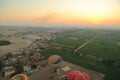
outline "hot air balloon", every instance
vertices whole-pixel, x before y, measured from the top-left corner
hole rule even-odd
[[[13,75],[12,80],[28,80],[28,77],[24,74],[18,74],[14,76]]]
[[[53,67],[57,67],[61,64],[62,60],[62,58],[58,55],[53,55],[49,57],[48,60],[48,64],[52,66]]]
[[[66,77],[67,79],[65,80],[91,80],[89,75],[87,73],[78,71],[76,70],[75,69],[74,71],[67,73]]]

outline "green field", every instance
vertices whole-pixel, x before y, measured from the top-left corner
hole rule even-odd
[[[62,38],[58,38],[54,40],[49,41],[50,44],[53,45],[65,46],[74,48],[77,47],[87,41],[98,33],[100,32],[98,31],[99,32],[91,30],[90,31],[88,30],[82,30],[80,31],[71,32],[67,33],[70,35],[68,37]]]
[[[56,54],[60,55],[63,59],[63,60],[71,63],[76,64],[95,71],[100,72],[105,74],[105,79],[103,80],[120,80],[120,75],[119,77],[120,71],[120,64],[118,65],[111,64],[109,61],[107,63],[103,61],[100,61],[92,59],[87,57],[81,56],[79,56],[79,54],[74,55],[72,50],[61,50],[53,48],[50,48],[50,49],[42,51],[41,54],[47,57],[48,57],[54,54]],[[93,55],[97,57],[101,57],[107,59],[109,59],[120,60],[120,44],[119,46],[120,40],[120,31],[103,31],[103,33],[87,45],[80,49],[78,53],[85,53],[91,55]],[[79,31],[69,32],[70,36],[64,38],[52,40],[48,42],[51,44],[54,44],[68,46],[75,48],[80,45],[84,43],[86,39],[90,39],[95,35],[99,33],[99,31],[91,31],[86,30],[82,31],[81,30]]]
[[[97,37],[97,38],[87,45],[79,50],[79,53],[87,53],[85,54],[93,55],[99,57],[110,59],[115,59],[120,60],[120,44],[119,46],[120,38],[120,32],[107,32],[109,33],[104,33]]]
[[[68,50],[58,50],[58,49],[50,48],[51,49],[45,50],[45,51],[41,52],[43,56],[46,56],[48,58],[49,56],[51,56],[51,55],[55,55],[55,54],[60,55],[63,58],[63,60],[70,62],[70,63],[76,64],[81,66],[88,67],[89,66],[89,69],[96,69],[96,72],[97,70],[100,70],[100,72],[104,72],[105,69],[105,67],[99,65],[102,65],[101,62],[99,63],[98,62],[91,59],[85,58],[84,57],[81,57],[77,55],[73,55],[71,52],[71,51],[68,51]],[[101,71],[102,70],[102,71]]]

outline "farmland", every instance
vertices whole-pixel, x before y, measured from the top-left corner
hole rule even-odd
[[[68,35],[70,36],[63,38],[58,38],[54,40],[49,41],[51,45],[56,45],[54,44],[61,46],[62,45],[75,48],[75,47],[79,47],[78,46],[83,44],[83,43],[87,41],[91,38],[97,34],[95,33],[99,33],[99,30],[98,32],[96,31],[90,31],[86,30],[88,31],[80,30],[82,31],[68,32]]]
[[[54,40],[49,41],[50,45],[57,44],[57,46],[62,46],[60,47],[66,46],[73,47],[73,50],[57,49],[53,47],[54,48],[49,48],[49,49],[42,52],[41,52],[44,56],[49,57],[50,55],[57,54],[61,56],[62,56],[63,60],[64,60],[71,63],[76,64],[80,66],[82,66],[89,69],[100,72],[105,74],[105,80],[120,80],[119,73],[120,75],[120,63],[119,65],[120,57],[120,45],[119,47],[120,39],[120,31],[102,30],[98,31],[100,30],[76,30],[78,31],[68,32],[69,36],[62,38],[58,38]],[[74,49],[75,49],[81,45],[88,41],[96,35],[99,34],[101,34],[100,35],[96,37],[96,38],[86,45],[79,50],[78,50],[77,54],[73,54]],[[90,56],[94,56],[95,58],[95,59],[93,58],[87,57],[85,57],[89,55]],[[96,58],[101,58],[104,59],[100,61],[96,59]],[[83,55],[81,56],[80,57],[81,52]],[[84,54],[85,56],[83,56]]]
[[[120,60],[120,47],[118,43],[120,42],[120,38],[119,35],[120,37],[120,32],[103,32],[103,34],[102,34],[90,43],[81,49],[80,48],[79,53],[84,53],[92,55],[99,57],[105,58],[116,59]]]

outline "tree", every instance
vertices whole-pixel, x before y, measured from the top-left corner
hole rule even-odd
[[[9,52],[5,55],[7,59],[12,57],[14,55],[10,52]]]
[[[7,45],[11,44],[11,42],[6,40],[1,40],[0,42],[0,46]]]

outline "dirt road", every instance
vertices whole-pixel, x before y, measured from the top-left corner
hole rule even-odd
[[[92,38],[86,42],[84,43],[74,50],[74,54],[76,54],[78,51],[79,50],[88,44],[101,34],[102,33],[100,33],[96,35]]]

